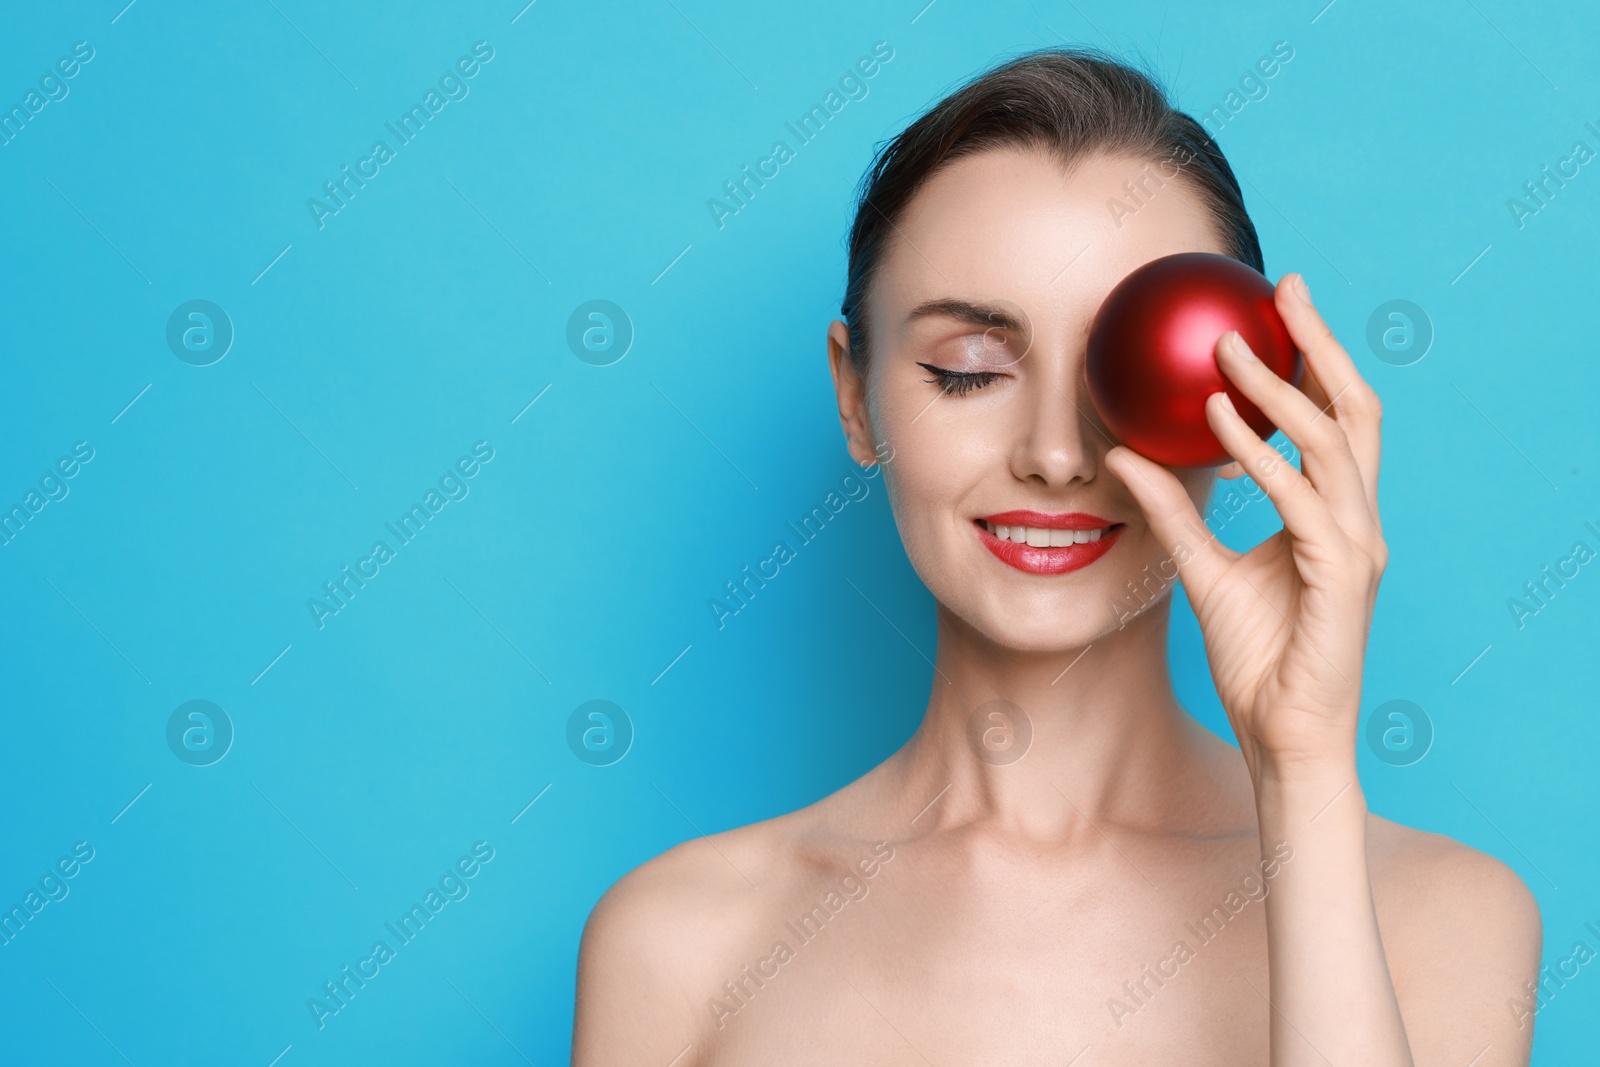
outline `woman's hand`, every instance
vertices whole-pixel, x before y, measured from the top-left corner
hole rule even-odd
[[[1235,461],[1221,470],[1224,478],[1248,473],[1274,502],[1285,528],[1241,555],[1211,536],[1183,486],[1173,472],[1121,445],[1107,453],[1106,464],[1129,488],[1176,565],[1201,627],[1216,688],[1256,781],[1263,771],[1291,775],[1298,767],[1354,769],[1363,664],[1371,616],[1387,553],[1379,524],[1376,491],[1380,454],[1381,404],[1313,305],[1299,274],[1289,274],[1276,287],[1275,304],[1305,360],[1307,372],[1298,390],[1256,359],[1236,332],[1219,339],[1216,358],[1225,375],[1300,449],[1303,471],[1297,470],[1243,421],[1223,391],[1207,398],[1208,424]]]

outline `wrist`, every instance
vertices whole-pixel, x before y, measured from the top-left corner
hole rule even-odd
[[[1306,760],[1257,759],[1250,767],[1260,822],[1265,826],[1270,822],[1314,823],[1321,825],[1336,821],[1365,820],[1367,806],[1352,753],[1351,758]]]
[[[1328,730],[1311,737],[1298,737],[1295,743],[1270,746],[1258,738],[1240,736],[1240,748],[1251,776],[1258,789],[1265,784],[1276,786],[1320,785],[1337,778],[1341,783],[1355,777],[1357,765],[1355,739],[1349,730]]]

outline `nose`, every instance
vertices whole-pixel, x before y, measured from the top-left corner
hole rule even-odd
[[[1025,385],[1011,461],[1012,470],[1017,478],[1053,489],[1092,479],[1111,442],[1093,407],[1084,375],[1085,353],[1084,345],[1064,345],[1052,351],[1039,351],[1037,340],[1035,350],[1028,355],[1032,363],[1024,379]]]

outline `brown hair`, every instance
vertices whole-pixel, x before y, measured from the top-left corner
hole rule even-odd
[[[1156,78],[1096,48],[1046,48],[1014,58],[972,79],[931,108],[880,150],[862,180],[849,241],[848,277],[841,312],[849,330],[852,363],[860,371],[868,364],[869,340],[865,326],[867,292],[887,239],[916,192],[935,172],[957,159],[996,147],[1044,148],[1069,165],[1093,151],[1125,154],[1155,162],[1182,159],[1182,173],[1212,211],[1230,255],[1259,271],[1264,264],[1255,227],[1244,207],[1240,187],[1220,148],[1194,118],[1174,108]]]

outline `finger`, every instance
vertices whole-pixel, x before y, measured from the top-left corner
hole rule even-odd
[[[1303,373],[1298,387],[1303,394],[1316,405],[1318,410],[1326,414],[1331,414],[1331,399],[1313,374]]]
[[[1236,461],[1231,461],[1218,468],[1217,473],[1218,477],[1225,480],[1234,480],[1245,475],[1245,472],[1241,464]]]
[[[1347,539],[1326,502],[1306,477],[1261,438],[1240,416],[1226,392],[1220,391],[1207,397],[1206,412],[1209,424],[1224,448],[1242,464],[1273,502],[1286,529],[1296,540],[1333,551],[1339,542]]]
[[[1303,472],[1318,492],[1322,494],[1335,518],[1353,538],[1368,539],[1375,525],[1362,477],[1345,430],[1338,420],[1323,416],[1313,401],[1260,360],[1236,331],[1228,331],[1217,341],[1217,362],[1226,375],[1301,451]]]
[[[1158,542],[1177,566],[1192,602],[1201,602],[1227,565],[1240,555],[1223,545],[1205,525],[1186,489],[1172,471],[1124,446],[1116,446],[1107,452],[1104,461],[1108,469],[1126,485],[1138,504]]]
[[[1281,279],[1275,293],[1275,304],[1325,400],[1319,404],[1324,418],[1335,417],[1343,425],[1361,474],[1372,516],[1377,517],[1377,485],[1381,455],[1380,432],[1382,405],[1375,391],[1358,372],[1352,360],[1310,300],[1302,275],[1290,274]]]

